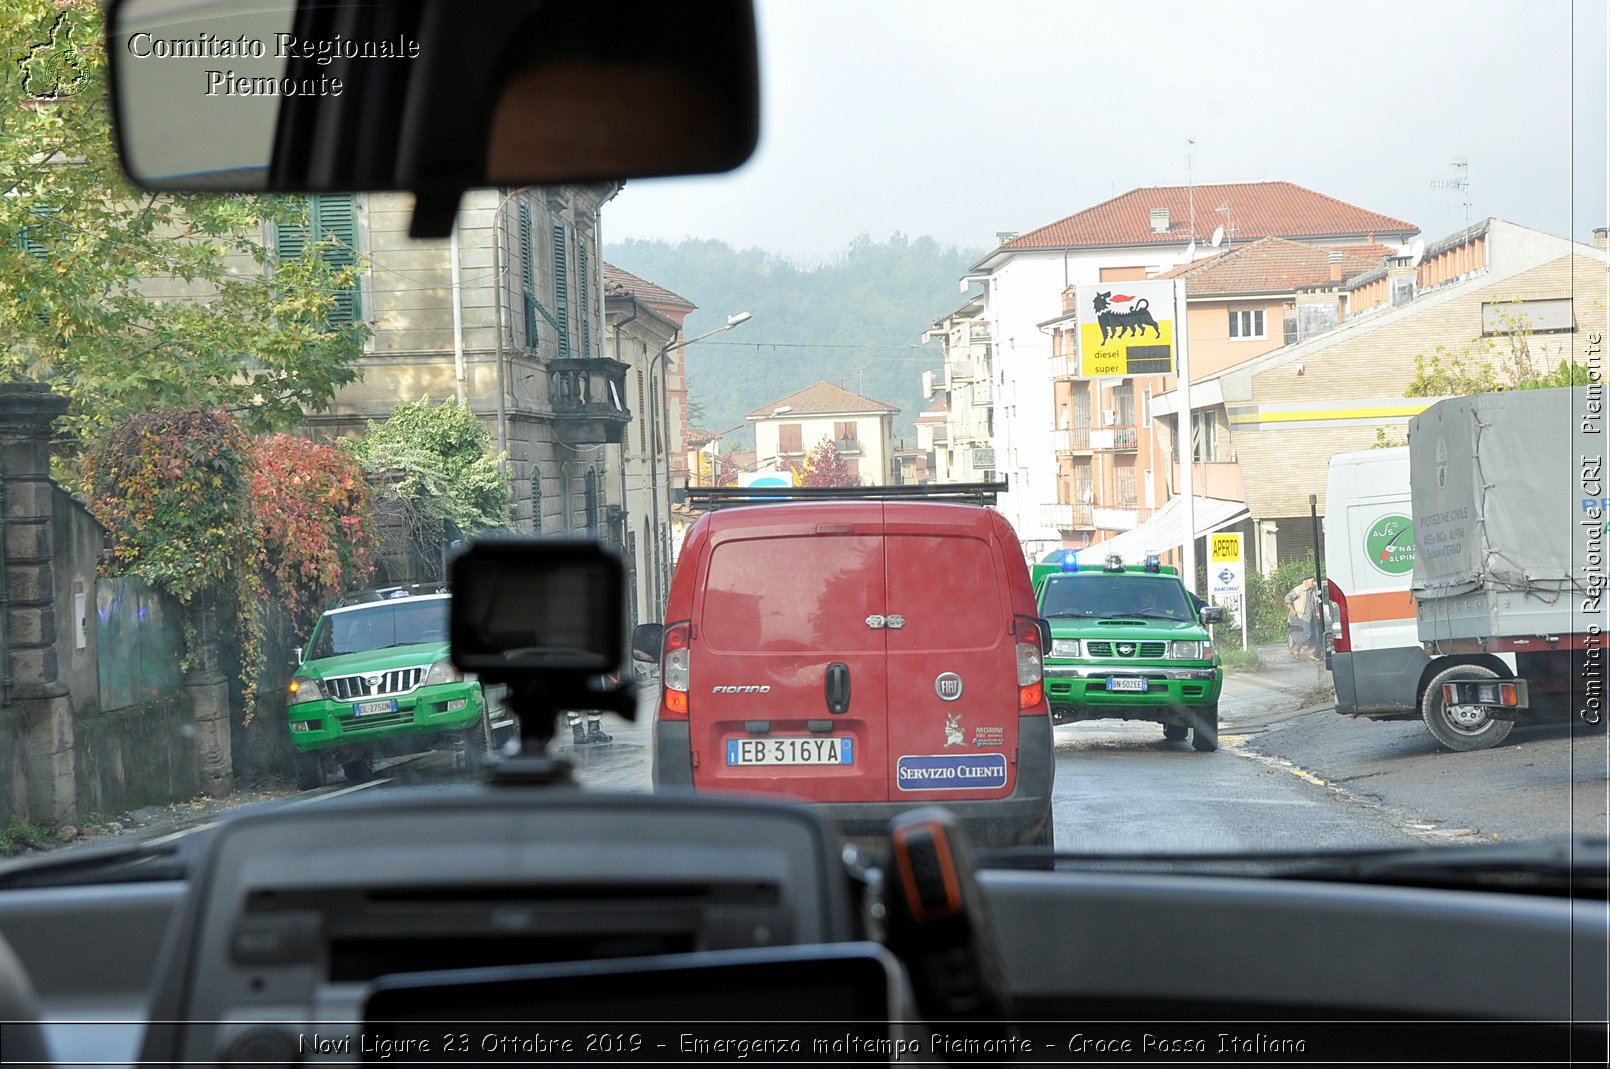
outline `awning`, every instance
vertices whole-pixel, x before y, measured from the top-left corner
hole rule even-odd
[[[1100,565],[1109,554],[1118,553],[1128,563],[1139,564],[1149,554],[1161,554],[1182,547],[1186,538],[1185,527],[1186,522],[1185,499],[1177,495],[1140,525],[1078,552],[1077,559],[1080,565]],[[1233,524],[1247,517],[1249,512],[1244,502],[1202,497],[1194,497],[1194,518],[1195,536],[1200,537]]]

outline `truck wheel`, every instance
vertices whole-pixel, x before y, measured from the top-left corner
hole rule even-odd
[[[1498,672],[1481,665],[1467,664],[1450,667],[1434,676],[1425,690],[1421,703],[1422,717],[1434,738],[1444,747],[1457,752],[1468,752],[1498,746],[1508,735],[1514,727],[1513,721],[1494,719],[1479,705],[1446,706],[1442,698],[1442,684],[1462,680],[1501,678]]]
[[[1185,739],[1188,733],[1189,728],[1183,725],[1163,724],[1164,739],[1174,741],[1181,741]]]
[[[299,790],[312,790],[325,786],[325,768],[322,753],[315,751],[306,753],[300,752],[295,753],[296,781]]]
[[[1215,752],[1218,748],[1218,712],[1216,704],[1193,711],[1194,722],[1192,729],[1192,748],[1199,752]]]

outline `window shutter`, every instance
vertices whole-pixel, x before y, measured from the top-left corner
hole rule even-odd
[[[567,242],[567,237],[564,225],[556,223],[552,228],[553,264],[553,275],[555,299],[555,311],[558,322],[558,355],[561,359],[570,357],[570,346],[569,327],[570,323]]]
[[[585,240],[578,241],[577,254],[580,283],[579,291],[582,338],[582,357],[592,357],[590,328],[592,320],[592,308],[590,300],[588,246]]]
[[[644,375],[642,368],[636,371],[637,393],[637,404],[636,419],[639,429],[640,454],[647,455],[646,432],[646,413]]]
[[[298,260],[310,245],[331,237],[333,244],[320,252],[324,262],[336,269],[345,269],[357,263],[358,226],[356,196],[352,194],[315,195],[308,200],[308,225],[275,223],[274,240],[276,258],[282,260]],[[335,292],[336,305],[329,320],[333,324],[358,322],[362,315],[359,285],[355,282]]]
[[[295,260],[301,257],[308,244],[308,227],[282,222],[276,222],[274,232],[274,238],[276,258],[282,260]],[[311,218],[312,209],[310,204],[309,213]]]
[[[538,342],[534,255],[530,206],[522,200],[519,205],[519,243],[521,262],[524,338],[528,349],[536,349]]]
[[[357,264],[358,228],[356,195],[351,194],[316,195],[312,206],[314,229],[320,240],[333,239],[334,245],[325,249],[323,255],[325,262],[337,270],[343,270]],[[336,293],[336,307],[331,317],[331,323],[355,323],[362,317],[359,289],[356,280],[352,285],[344,287]]]

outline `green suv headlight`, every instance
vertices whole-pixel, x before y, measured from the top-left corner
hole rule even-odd
[[[445,658],[434,663],[427,674],[423,685],[433,685],[462,682],[466,676],[452,663],[451,658]]]
[[[1053,639],[1052,645],[1049,656],[1053,658],[1077,658],[1081,656],[1080,641],[1076,639]]]
[[[1171,641],[1169,656],[1172,659],[1187,660],[1201,660],[1212,657],[1211,644],[1200,641]],[[1207,651],[1204,655],[1204,646]]]
[[[293,677],[289,683],[287,702],[289,706],[324,700],[325,696],[318,680],[309,678]]]

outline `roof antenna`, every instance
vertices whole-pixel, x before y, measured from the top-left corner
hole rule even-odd
[[[1459,172],[1459,177],[1452,179],[1439,179],[1431,181],[1430,186],[1434,189],[1452,189],[1461,191],[1463,195],[1464,225],[1467,229],[1470,225],[1471,205],[1469,190],[1469,163],[1466,157],[1460,156],[1449,164]]]
[[[1187,138],[1187,148],[1186,161],[1188,177],[1188,195],[1190,228],[1189,237],[1194,255],[1194,246],[1197,236],[1195,229],[1194,190],[1194,155],[1192,149],[1195,143],[1194,138]]]

